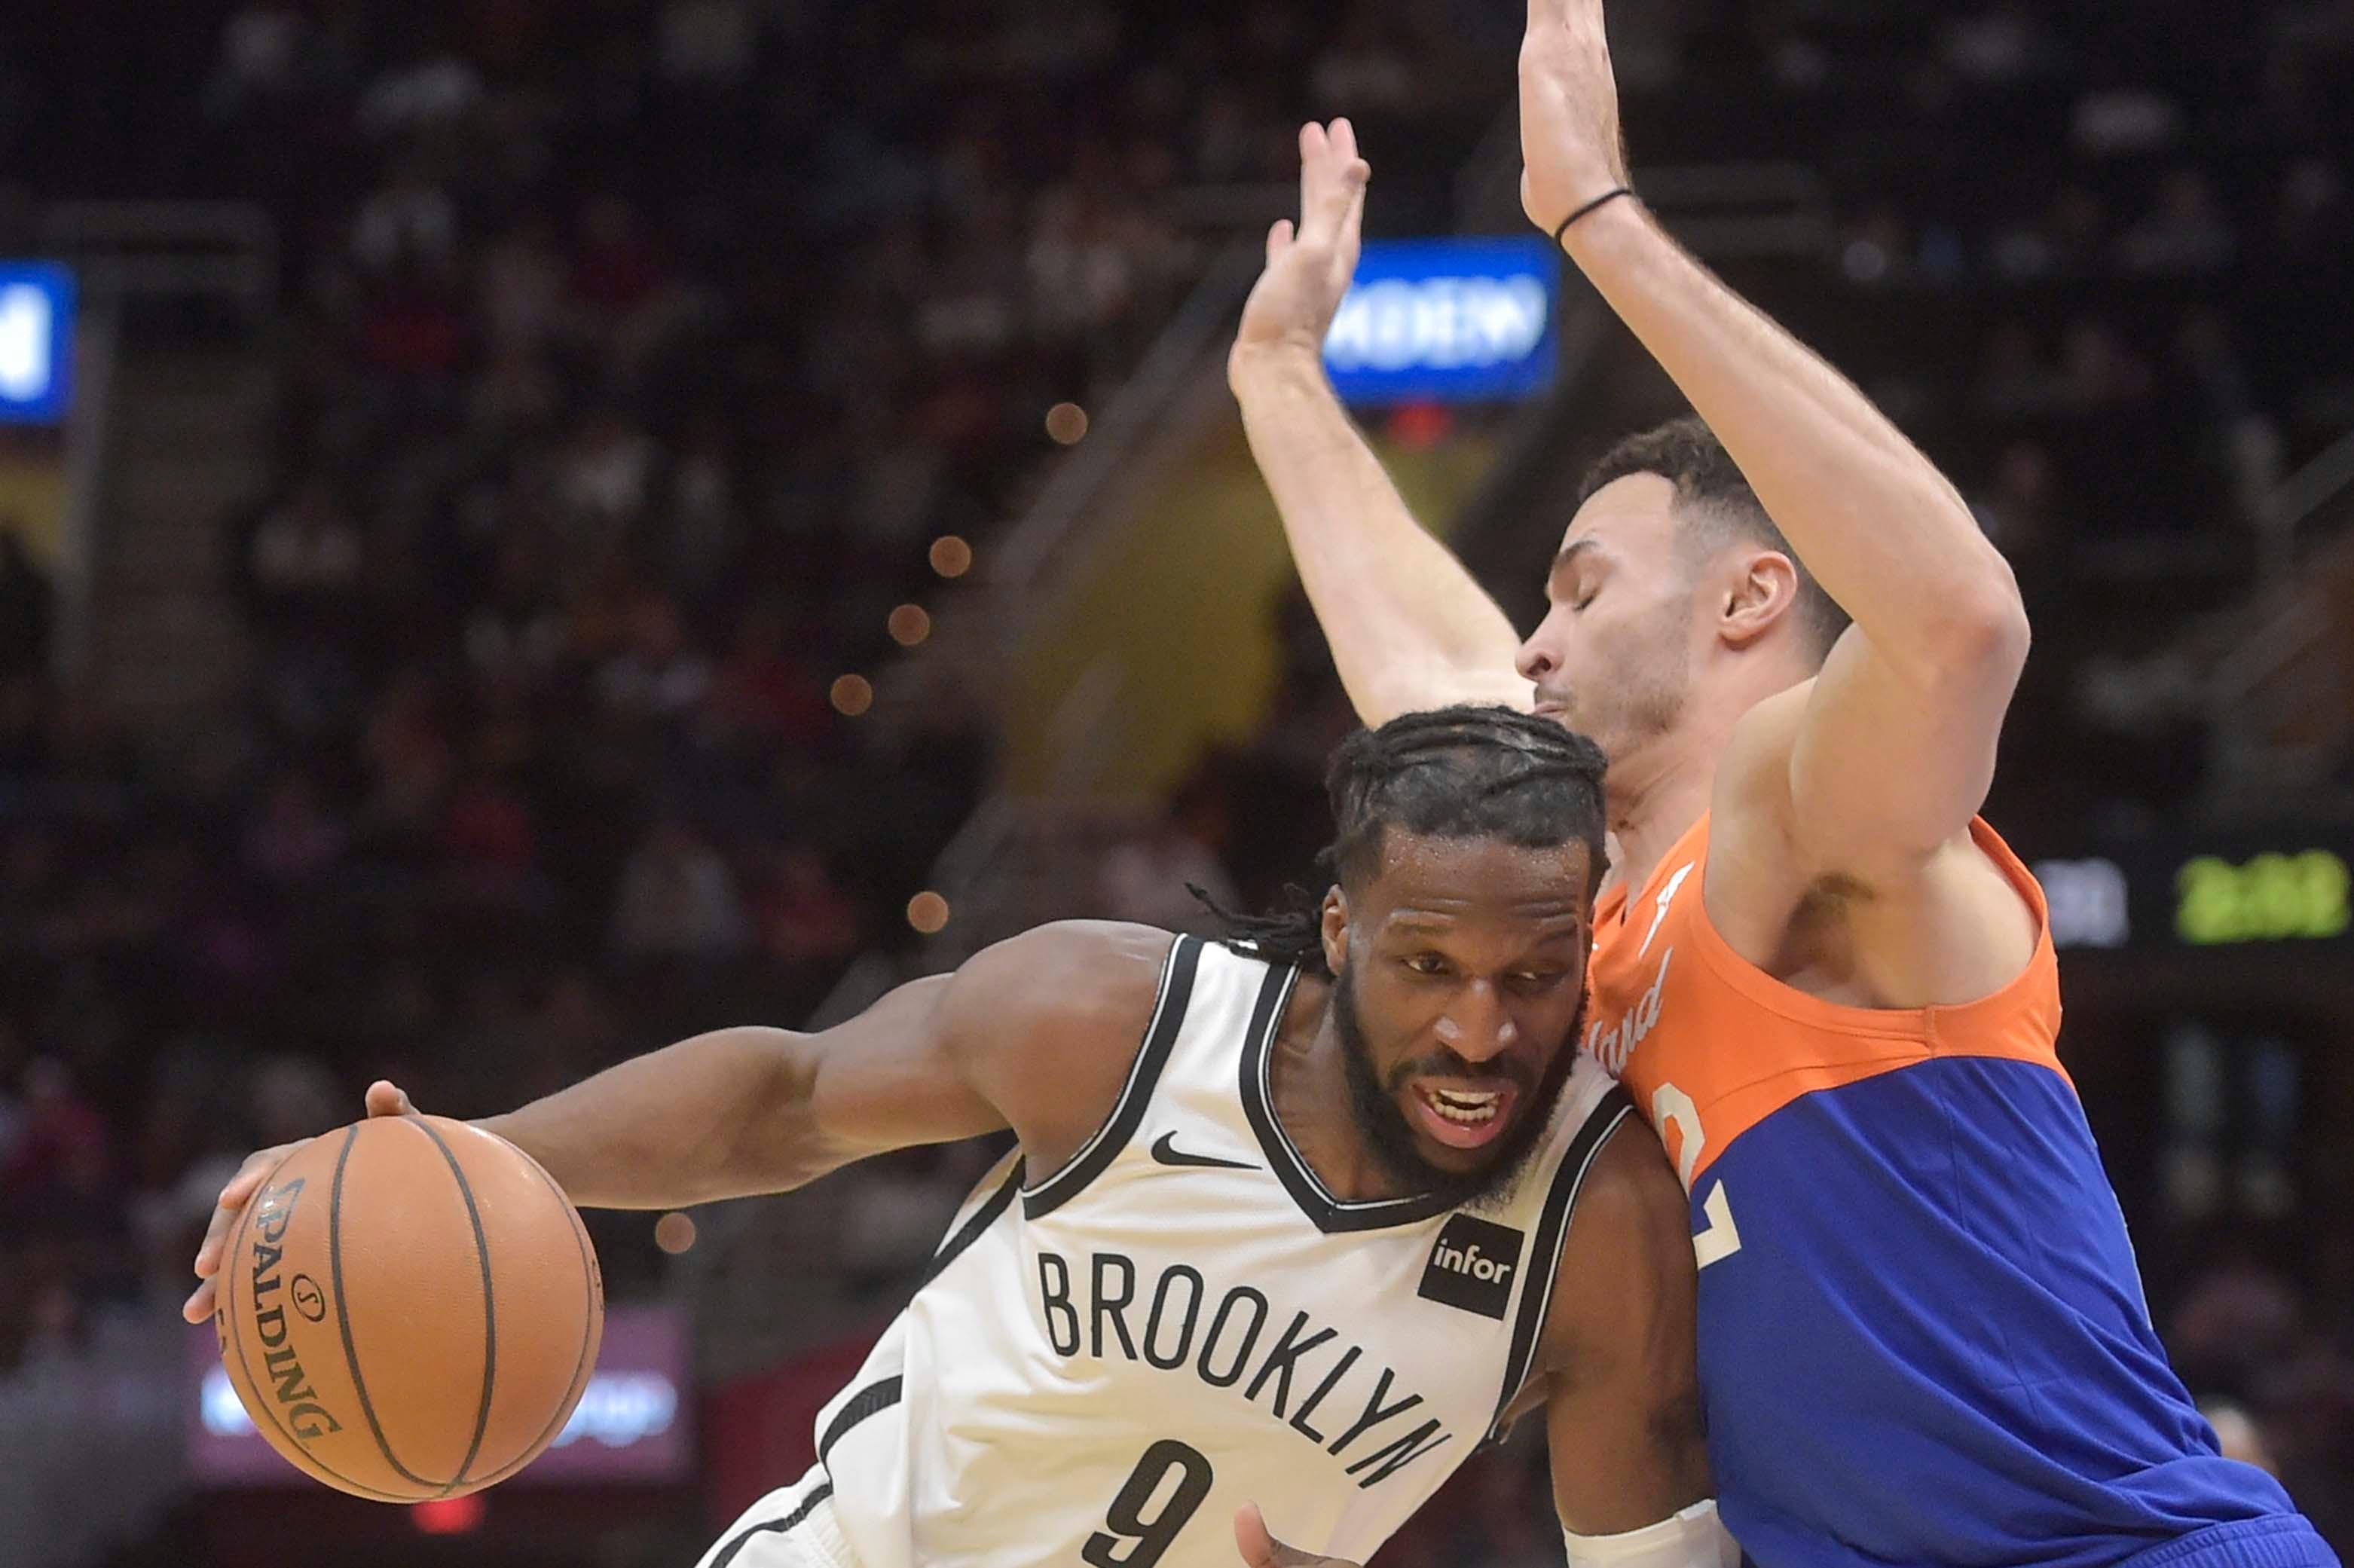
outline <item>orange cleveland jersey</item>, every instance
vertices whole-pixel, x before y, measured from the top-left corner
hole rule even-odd
[[[1586,1049],[1623,1082],[1659,1132],[1688,1191],[1700,1272],[1699,1339],[1705,1413],[1723,1519],[1757,1564],[2115,1564],[2136,1561],[2280,1568],[2336,1561],[2268,1476],[2224,1459],[2152,1332],[2125,1224],[2056,1045],[2062,1006],[2041,890],[1990,827],[1973,824],[1974,838],[2034,914],[2039,938],[2027,969],[1993,996],[1966,1006],[1887,1012],[1834,1005],[1790,989],[1738,957],[1713,927],[1703,906],[1710,826],[1703,818],[1664,857],[1645,886],[1612,892],[1598,908]]]

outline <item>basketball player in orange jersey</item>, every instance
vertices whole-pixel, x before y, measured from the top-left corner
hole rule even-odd
[[[1302,227],[1277,226],[1229,366],[1252,442],[1351,695],[1366,719],[1468,699],[1515,703],[1600,741],[1620,881],[1599,906],[1586,1049],[1629,1088],[1679,1166],[1697,1255],[1702,1392],[1723,1520],[1759,1564],[2035,1564],[2316,1568],[2337,1560],[2268,1476],[2223,1458],[2153,1335],[2124,1224],[2055,1044],[2061,1001],[2042,893],[1978,811],[2030,635],[2013,577],[1949,482],[1856,388],[1679,249],[1628,191],[1601,0],[1532,0],[1520,71],[1525,203],[1702,416],[1625,442],[1596,469],[1548,573],[1549,614],[1526,641],[1403,505],[1324,379],[1319,349],[1352,271],[1368,172],[1346,122],[1304,129]]]

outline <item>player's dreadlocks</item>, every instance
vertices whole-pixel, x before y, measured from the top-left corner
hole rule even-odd
[[[1597,886],[1606,866],[1602,786],[1605,759],[1595,743],[1552,722],[1502,707],[1461,705],[1401,716],[1375,730],[1360,730],[1340,746],[1327,775],[1327,791],[1338,835],[1315,863],[1346,889],[1379,869],[1384,831],[1393,826],[1418,835],[1461,839],[1493,839],[1522,847],[1548,848],[1581,841],[1588,847],[1592,883]],[[1320,938],[1320,899],[1295,886],[1290,911],[1262,916],[1237,916],[1210,905],[1236,940],[1266,957],[1330,977]]]

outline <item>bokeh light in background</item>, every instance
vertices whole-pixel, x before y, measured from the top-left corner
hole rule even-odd
[[[974,559],[971,546],[962,538],[956,535],[945,535],[934,541],[928,552],[928,560],[933,570],[942,578],[952,579],[963,577],[971,567]]]
[[[1086,437],[1089,428],[1089,419],[1085,410],[1075,403],[1062,402],[1050,408],[1045,417],[1045,429],[1051,439],[1060,445],[1074,446]]]
[[[950,909],[947,900],[937,892],[926,891],[917,894],[909,902],[907,912],[907,924],[920,934],[934,935],[944,929],[950,917]]]
[[[912,648],[920,645],[929,637],[932,628],[931,617],[919,606],[906,603],[894,609],[887,620],[887,629],[892,639],[903,647]]]
[[[673,1255],[681,1255],[693,1248],[697,1238],[697,1227],[693,1218],[681,1211],[663,1214],[654,1226],[654,1242],[663,1253]]]
[[[830,689],[830,699],[836,711],[846,716],[858,717],[869,711],[874,700],[873,685],[865,677],[853,673],[838,677]]]

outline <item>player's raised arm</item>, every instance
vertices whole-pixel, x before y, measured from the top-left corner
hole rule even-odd
[[[1422,529],[1333,393],[1322,366],[1322,343],[1355,270],[1369,167],[1359,156],[1349,122],[1302,128],[1302,219],[1278,221],[1268,237],[1267,267],[1246,308],[1228,368],[1254,453],[1278,509],[1296,562],[1357,713],[1371,726],[1405,714],[1471,702],[1530,707],[1531,686],[1512,671],[1518,638],[1507,618],[1441,543]]]
[[[1088,1138],[1111,1105],[1137,1050],[1172,938],[1146,927],[1076,922],[1041,927],[982,951],[955,973],[903,985],[854,1019],[815,1034],[752,1027],[716,1031],[631,1060],[481,1126],[532,1154],[579,1207],[652,1210],[793,1190],[868,1155],[1014,1128],[1030,1152],[1051,1162]],[[192,1322],[207,1319],[223,1244],[235,1216],[292,1146],[256,1153],[224,1191],[194,1268],[201,1282],[184,1310]],[[397,1086],[379,1082],[368,1092],[369,1115],[408,1115],[413,1108]]]
[[[1815,872],[1847,871],[1869,881],[1917,865],[1965,832],[1990,781],[1999,726],[2027,652],[2028,629],[2014,579],[1950,483],[1849,381],[1704,270],[1631,200],[1605,200],[1561,236],[1570,255],[1720,438],[1801,560],[1856,623],[1828,661],[1800,721],[1759,711],[1757,744],[1736,744],[1727,764],[1781,790],[1794,842]],[[1520,68],[1525,207],[1548,232],[1628,182],[1601,0],[1532,0]]]

